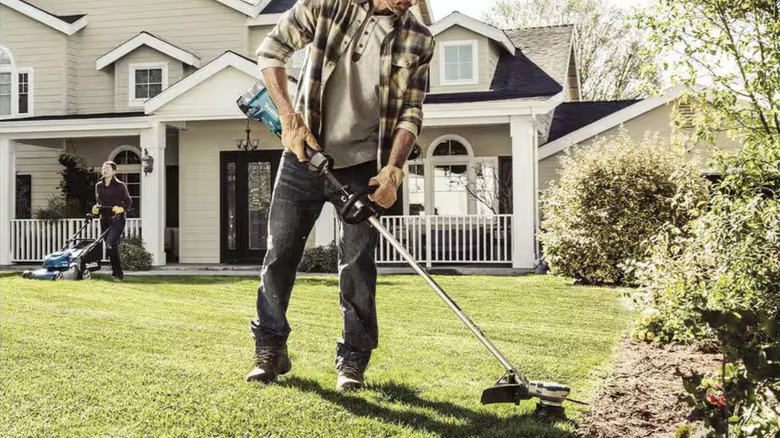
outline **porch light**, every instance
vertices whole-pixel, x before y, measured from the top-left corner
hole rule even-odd
[[[148,154],[148,150],[144,148],[144,154],[142,158],[141,159],[142,168],[143,170],[145,175],[152,172],[153,171],[153,167],[154,159]]]
[[[256,150],[259,145],[259,140],[251,140],[250,135],[251,130],[249,124],[250,118],[247,119],[246,138],[244,139],[239,139],[235,140],[237,148],[245,151],[252,150]]]

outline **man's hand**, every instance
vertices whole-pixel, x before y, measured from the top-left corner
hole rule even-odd
[[[369,199],[375,202],[385,209],[389,208],[397,201],[397,191],[405,176],[404,171],[396,166],[388,165],[382,169],[378,175],[369,181],[369,186],[379,186],[372,195],[369,195]]]
[[[282,144],[296,154],[300,162],[309,161],[304,150],[307,145],[316,150],[322,150],[313,134],[306,125],[302,113],[294,113],[280,116],[282,128],[281,138]]]
[[[121,214],[125,211],[123,207],[119,206],[114,206],[112,210],[114,214]]]
[[[92,214],[93,216],[97,216],[99,213],[99,204],[98,206],[97,204],[92,207]]]

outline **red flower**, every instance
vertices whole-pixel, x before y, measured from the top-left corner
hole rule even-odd
[[[726,407],[726,400],[724,396],[722,395],[716,395],[712,393],[707,393],[706,398],[708,402],[712,405],[717,407],[721,409]]]

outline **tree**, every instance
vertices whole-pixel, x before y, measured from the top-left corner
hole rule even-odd
[[[576,53],[580,76],[583,100],[609,100],[638,98],[642,96],[645,83],[656,87],[660,82],[658,71],[646,67],[647,59],[640,56],[640,50],[645,39],[642,31],[630,25],[627,15],[620,9],[608,4],[603,0],[497,0],[483,16],[483,20],[497,27],[505,29],[566,24],[575,24],[577,38]]]
[[[703,414],[711,430],[706,437],[780,437],[780,304],[780,144],[780,5],[775,0],[658,0],[655,7],[637,16],[639,25],[650,29],[650,56],[666,58],[664,69],[672,73],[672,80],[686,88],[683,98],[693,105],[693,140],[712,140],[714,132],[725,130],[743,145],[737,154],[716,153],[712,161],[723,179],[715,187],[706,212],[677,232],[684,237],[659,237],[649,261],[638,273],[651,306],[658,310],[657,328],[675,338],[694,337],[702,334],[718,338],[725,359],[720,374],[709,379],[701,375],[686,377],[687,401]]]
[[[671,3],[662,2],[638,15],[638,25],[650,29],[649,42],[643,54],[650,59],[664,59],[662,69],[671,73],[672,82],[685,86],[686,92],[684,98],[693,102],[708,102],[696,107],[696,117],[692,119],[698,139],[710,139],[713,132],[727,129],[740,140],[750,142],[762,142],[780,133],[780,7],[777,1],[760,0],[726,1],[685,0]]]

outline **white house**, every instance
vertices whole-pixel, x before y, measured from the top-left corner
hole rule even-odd
[[[58,155],[64,151],[76,153],[97,169],[107,159],[116,161],[136,203],[126,232],[141,234],[156,264],[259,263],[266,247],[266,208],[283,146],[258,123],[248,121],[236,106],[236,99],[260,77],[253,51],[294,0],[193,0],[110,2],[95,0],[0,0],[0,258],[0,265],[40,261],[45,254],[59,247],[80,218],[49,223],[31,217],[58,189]],[[534,235],[538,222],[538,195],[544,184],[554,178],[558,155],[568,146],[611,134],[621,124],[638,133],[648,129],[670,132],[669,111],[677,92],[643,101],[581,102],[572,25],[503,31],[456,12],[434,23],[428,3],[422,0],[413,12],[429,25],[438,42],[430,73],[430,92],[424,105],[425,126],[418,140],[423,153],[407,165],[408,176],[395,210],[381,220],[428,266],[466,264],[532,269],[540,258]],[[323,211],[308,245],[322,245],[331,242],[338,227],[333,209]],[[403,263],[384,241],[376,256],[385,264]],[[236,147],[247,131],[260,147],[247,151]],[[148,154],[155,162],[150,172],[144,172],[139,160]],[[296,77],[303,53],[291,60],[291,74]]]

